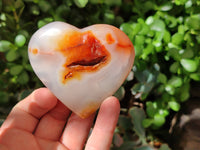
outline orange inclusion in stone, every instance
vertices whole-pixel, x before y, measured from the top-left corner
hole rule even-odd
[[[109,32],[106,36],[106,40],[108,44],[113,44],[115,41],[110,33]]]
[[[38,49],[33,49],[32,52],[33,54],[37,54],[38,53]]]
[[[29,48],[29,52],[30,52],[35,55],[38,54],[38,49],[34,48],[34,49]]]
[[[129,36],[121,36],[124,34],[123,31],[120,30],[116,28],[113,28],[114,33],[115,33],[117,43],[116,41],[116,51],[120,52],[124,54],[130,55],[132,52],[133,51],[134,53],[134,48],[132,43],[128,37]]]
[[[87,104],[89,105],[79,113],[81,114],[79,114],[81,118],[84,118],[82,119],[86,118],[91,115],[98,109],[99,105],[100,104],[94,103],[89,103],[91,104]]]
[[[81,77],[81,73],[88,72],[95,72],[102,68],[104,66],[110,61],[111,57],[110,53],[107,50],[104,45],[101,44],[101,43],[94,35],[91,31],[82,32],[74,31],[68,31],[61,39],[58,43],[58,49],[55,51],[59,51],[66,59],[65,63],[63,65],[64,71],[61,72],[61,81],[64,85],[69,79],[75,79],[73,78],[80,79]]]
[[[133,48],[132,44],[127,45],[123,44],[119,44],[118,42],[117,46],[124,49],[133,49]]]

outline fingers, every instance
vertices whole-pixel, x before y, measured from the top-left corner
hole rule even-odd
[[[110,147],[112,140],[112,139],[116,124],[117,124],[118,118],[120,111],[120,105],[118,100],[114,97],[109,97],[111,98],[106,99],[102,104],[92,133],[89,138],[87,143],[86,146],[85,150],[92,150],[96,149],[101,150],[108,150]]]
[[[33,93],[23,100],[18,103],[13,109],[6,120],[3,124],[1,128],[1,132],[3,128],[16,128],[28,131],[29,132],[33,132],[38,123],[38,119],[45,114],[55,106],[57,102],[57,98],[46,88],[42,88],[35,90]]]
[[[55,140],[53,141],[59,140],[62,133],[64,127],[67,121],[67,119],[70,113],[70,110],[59,101],[58,102],[55,108],[54,108],[44,116],[41,119],[35,131],[35,135],[38,137],[49,140]]]
[[[91,127],[93,122],[94,116],[95,114],[92,115],[85,119],[83,119],[73,113],[72,114],[69,119],[67,123],[67,125],[65,129],[61,138],[61,143],[63,143],[68,149],[73,150],[78,150],[83,149],[84,145],[85,145],[85,141],[86,141]]]
[[[58,142],[47,140],[39,138],[38,137],[37,141],[40,146],[40,150],[70,150],[62,144],[61,144]]]
[[[70,149],[81,149],[85,146],[84,144],[87,139],[88,135],[94,119],[94,114],[89,117],[85,119],[82,119],[73,113],[69,118],[70,110],[61,103],[57,99],[47,88],[42,88],[37,90],[36,90],[29,96],[20,102],[15,106],[6,120],[1,127],[0,134],[1,134],[6,130],[2,130],[4,129],[15,128],[27,131],[33,133],[41,139],[56,140],[60,139],[60,142],[65,146]],[[106,100],[102,104],[92,133],[86,145],[86,150],[92,149],[96,149],[103,150],[109,149],[112,139],[114,130],[118,119],[120,108],[118,100],[113,97],[111,97]],[[67,125],[63,131],[66,122],[67,120]]]

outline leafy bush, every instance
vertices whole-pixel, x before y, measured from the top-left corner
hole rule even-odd
[[[166,121],[176,112],[179,111],[182,102],[186,101],[190,96],[191,81],[200,82],[200,0],[175,0],[171,1],[163,0],[123,0],[56,0],[0,0],[0,94],[1,118],[4,118],[14,104],[27,95],[34,89],[43,86],[35,75],[29,63],[27,55],[27,45],[31,36],[37,29],[50,22],[55,21],[62,21],[67,22],[81,28],[92,24],[101,23],[112,24],[124,31],[129,37],[134,45],[136,53],[135,63],[132,71],[123,85],[116,93],[117,97],[122,100],[121,103],[122,109],[113,143],[113,149],[127,149],[148,150],[153,149],[157,142],[156,133],[165,127],[165,125],[170,123]],[[169,150],[168,146],[164,144],[161,147],[158,143],[159,150]]]
[[[165,118],[169,115],[170,109],[177,112],[180,108],[180,103],[185,101],[189,98],[190,80],[200,81],[199,53],[200,43],[199,39],[200,27],[200,14],[194,14],[197,4],[196,2],[189,1],[185,4],[185,8],[181,11],[177,13],[176,10],[181,8],[172,3],[168,2],[162,4],[158,6],[152,3],[152,5],[156,12],[144,19],[139,17],[136,22],[132,21],[122,24],[121,28],[130,38],[134,44],[136,52],[136,59],[134,68],[135,76],[138,81],[131,89],[133,95],[140,94],[141,100],[148,100],[146,103],[146,111],[148,118],[144,120],[144,126],[147,127],[151,126],[155,128],[162,126],[165,122]],[[183,10],[184,10],[186,16],[183,16]],[[154,99],[149,98],[150,94]],[[159,117],[159,122],[156,121]],[[178,5],[180,2],[176,1]]]

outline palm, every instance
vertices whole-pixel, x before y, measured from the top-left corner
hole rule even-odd
[[[70,112],[70,110],[57,100],[47,89],[43,88],[38,90],[22,101],[15,106],[6,120],[2,126],[0,130],[0,149],[5,150],[20,150],[24,149],[33,150],[81,150],[84,146],[86,150],[87,149],[96,149],[101,150],[109,149],[111,142],[115,126],[116,125],[119,112],[119,104],[117,100],[112,97],[105,101],[101,107],[99,114],[92,133],[87,142],[88,135],[91,127],[93,123],[94,115],[92,115],[86,119],[81,119],[76,115]]]
[[[10,131],[6,133],[9,138],[9,143],[11,143],[12,143],[12,145],[10,144],[9,149],[10,150],[18,150],[22,149],[33,150],[56,150],[60,149],[64,150],[68,150],[64,145],[57,141],[49,140],[37,137],[36,137],[32,134],[22,130],[16,129],[11,129]],[[3,147],[2,150],[4,150]],[[5,150],[7,150],[6,147]],[[5,138],[4,140],[6,140]]]

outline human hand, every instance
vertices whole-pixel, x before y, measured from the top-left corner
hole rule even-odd
[[[111,144],[114,131],[119,116],[120,106],[118,100],[114,97],[110,97],[105,100],[102,104],[99,111],[94,127],[91,134],[88,139],[89,133],[94,120],[95,114],[92,115],[86,119],[82,119],[73,113],[65,106],[46,88],[41,88],[36,90],[30,95],[26,98],[18,103],[13,109],[5,121],[2,125],[0,129],[0,149],[3,150],[80,150],[84,148],[87,150],[108,150]]]

